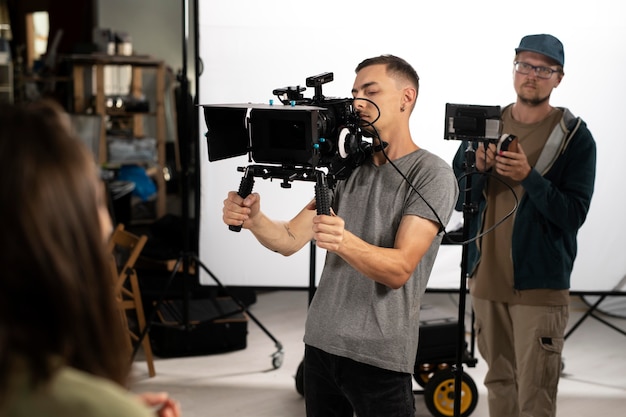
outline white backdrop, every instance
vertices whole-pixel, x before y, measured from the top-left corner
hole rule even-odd
[[[324,86],[324,95],[334,97],[350,97],[355,67],[363,58],[389,53],[403,57],[415,67],[420,77],[420,92],[411,125],[415,142],[450,162],[460,142],[443,140],[445,102],[504,106],[515,99],[512,81],[514,50],[523,35],[547,32],[558,37],[565,45],[565,78],[552,97],[552,104],[567,107],[586,121],[597,142],[598,158],[596,189],[587,221],[579,233],[579,253],[572,279],[572,290],[612,290],[626,273],[626,249],[622,236],[626,230],[626,197],[621,179],[624,149],[624,116],[623,97],[626,92],[626,51],[623,47],[626,31],[619,2],[608,0],[585,1],[575,0],[507,2],[492,0],[463,1],[349,0],[342,1],[244,0],[232,1],[200,0],[199,20],[200,54],[205,68],[200,78],[199,95],[201,104],[232,103],[268,103],[275,88],[305,84],[306,77],[328,71],[334,72],[334,81]],[[221,207],[227,192],[238,188],[242,174],[235,169],[248,164],[246,156],[209,163],[204,136],[200,137],[201,194],[199,255],[204,264],[226,285],[264,287],[307,287],[309,278],[309,247],[287,259],[261,247],[247,231],[233,233],[221,222]],[[287,191],[276,182],[256,178],[254,190],[261,193],[263,210],[271,217],[289,219],[314,196],[313,183],[297,182]],[[458,288],[460,248],[443,246],[429,285],[433,288]],[[324,255],[318,250],[316,270],[319,277]],[[202,283],[214,283],[208,276],[201,276]],[[200,132],[205,135],[206,129],[202,115]],[[304,94],[310,98],[314,92],[309,88]]]

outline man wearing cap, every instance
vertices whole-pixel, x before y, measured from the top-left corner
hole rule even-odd
[[[495,144],[477,144],[475,154],[475,169],[488,175],[472,175],[472,201],[478,209],[470,218],[470,235],[479,237],[468,245],[467,271],[470,277],[469,286],[476,319],[475,326],[478,348],[489,368],[485,378],[491,417],[554,417],[565,329],[568,320],[570,277],[577,250],[576,236],[587,215],[594,187],[596,160],[595,142],[584,121],[574,116],[567,108],[550,106],[550,95],[564,77],[564,52],[562,43],[550,34],[524,36],[515,52],[513,72],[516,101],[502,109],[502,133],[516,136],[518,144],[507,151],[498,150]],[[467,143],[462,143],[454,159],[453,166],[458,178],[467,171],[464,165]],[[503,219],[515,205],[516,197],[519,202],[516,212],[490,232],[480,236]],[[456,209],[462,210],[464,200],[462,193]],[[460,188],[464,189],[466,180],[462,179]]]

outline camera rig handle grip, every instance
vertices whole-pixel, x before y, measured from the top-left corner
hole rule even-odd
[[[322,171],[316,171],[316,183],[315,188],[316,206],[317,214],[330,215],[330,202],[329,189],[326,174]]]
[[[254,184],[254,176],[252,170],[248,167],[245,171],[244,175],[241,180],[238,192],[238,195],[245,199],[252,191]],[[240,232],[242,228],[242,225],[229,225],[229,230],[236,232]]]
[[[264,179],[269,179],[278,178],[287,183],[294,181],[316,181],[315,187],[316,209],[318,214],[323,214],[330,215],[330,195],[329,191],[335,183],[333,175],[329,176],[323,171],[315,169],[299,167],[288,167],[265,165],[250,165],[244,168],[239,166],[238,170],[244,172],[237,195],[245,198],[252,192],[254,184],[254,177],[260,177]],[[240,232],[242,225],[233,226],[229,224],[230,231]]]

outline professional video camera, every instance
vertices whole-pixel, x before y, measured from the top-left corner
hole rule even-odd
[[[326,189],[333,188],[337,180],[346,179],[356,167],[362,163],[367,155],[371,155],[372,147],[370,142],[363,140],[359,119],[354,111],[351,98],[327,98],[322,93],[322,85],[333,80],[333,73],[326,72],[306,79],[306,86],[315,88],[315,95],[311,98],[305,98],[302,93],[307,88],[298,86],[275,89],[272,93],[279,98],[281,104],[216,104],[202,105],[208,131],[206,135],[210,162],[248,154],[249,161],[268,165],[251,165],[237,169],[245,174],[238,192],[244,197],[252,191],[253,177],[282,179],[281,187],[289,188],[292,181],[317,181],[316,194],[319,213],[328,214]]]
[[[370,150],[370,143],[362,140],[358,117],[354,112],[352,106],[352,99],[344,98],[327,98],[322,93],[322,85],[333,80],[333,73],[325,73],[306,78],[306,86],[315,88],[315,95],[311,98],[305,98],[302,93],[307,88],[298,86],[275,89],[272,93],[277,96],[282,104],[223,104],[203,105],[206,125],[208,129],[206,136],[208,145],[209,160],[214,161],[249,154],[249,160],[258,163],[274,164],[286,170],[294,170],[295,180],[299,180],[301,176],[316,168],[328,168],[328,177],[333,181],[347,178],[355,167],[359,165]]]

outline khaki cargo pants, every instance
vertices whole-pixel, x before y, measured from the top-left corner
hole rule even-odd
[[[510,305],[472,297],[472,301],[476,319],[475,326],[478,349],[488,366],[488,371],[485,377],[484,383],[488,391],[488,402],[491,417],[554,417],[556,413],[556,402],[557,390],[561,369],[561,356],[564,343],[564,334],[569,315],[569,306],[544,306]]]

